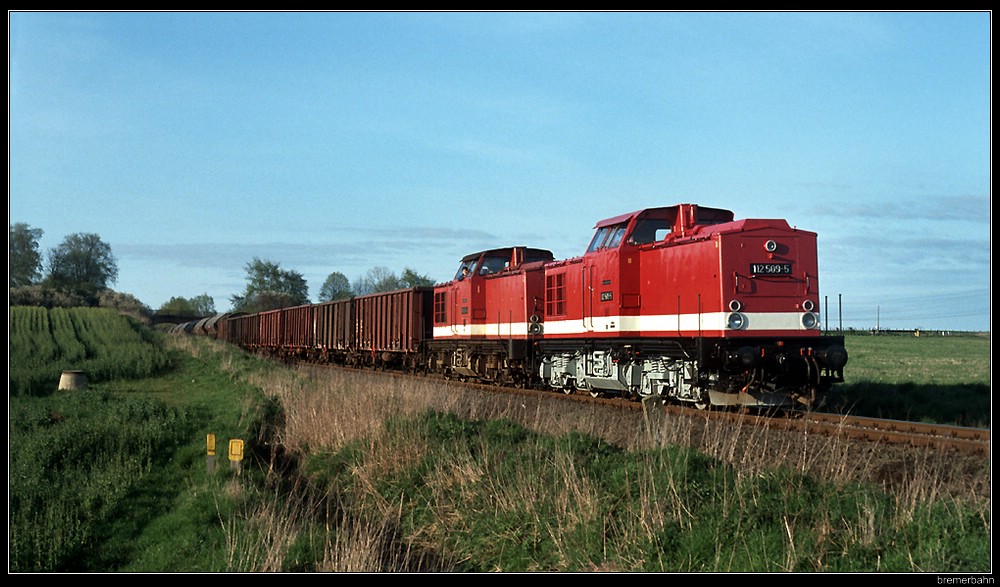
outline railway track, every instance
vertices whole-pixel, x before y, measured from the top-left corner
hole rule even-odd
[[[872,418],[821,413],[808,413],[796,422],[804,429],[843,436],[856,439],[916,446],[935,446],[949,448],[965,454],[988,455],[990,450],[991,430],[983,429]]]
[[[770,416],[720,410],[705,411],[678,405],[664,405],[657,400],[648,400],[643,403],[624,400],[620,398],[594,398],[587,394],[571,394],[562,396],[575,401],[588,402],[645,411],[648,418],[653,409],[675,414],[713,419],[739,421],[745,424],[750,420],[755,424],[772,429],[794,431],[855,440],[918,447],[936,447],[955,451],[961,454],[987,456],[990,452],[991,429],[984,429],[815,412],[798,413],[791,416]],[[559,397],[560,395],[546,391],[535,392]],[[526,390],[515,390],[522,393]]]
[[[631,401],[616,397],[594,397],[585,393],[561,394],[548,390],[510,388],[484,383],[442,379],[440,383],[506,393],[537,396],[568,401],[584,402],[622,409],[644,411],[648,426],[654,418],[664,413],[692,417],[753,424],[777,430],[796,431],[855,440],[918,447],[936,447],[955,451],[960,454],[985,456],[990,454],[991,430],[975,428],[933,424],[816,412],[797,413],[790,416],[756,415],[742,411],[701,410],[674,404],[664,404],[652,398],[641,402]],[[386,370],[385,375],[427,378],[427,374],[419,376]]]
[[[760,416],[728,411],[701,411],[681,406],[662,406],[671,412],[709,418],[747,422],[748,417],[762,427],[864,441],[921,447],[936,447],[955,451],[962,454],[986,456],[990,454],[991,430],[975,428],[933,424],[816,412],[799,413],[792,416]],[[651,409],[648,404],[645,408],[647,412]]]

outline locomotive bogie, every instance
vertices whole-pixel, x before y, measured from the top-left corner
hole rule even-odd
[[[843,380],[842,370],[846,360],[841,337],[827,337],[816,341],[817,347],[758,341],[735,348],[726,341],[708,342],[704,339],[661,339],[655,342],[636,339],[624,344],[603,346],[581,340],[572,351],[573,344],[561,343],[560,348],[543,352],[538,371],[539,379],[548,387],[569,392],[575,390],[629,397],[654,397],[700,405],[759,407],[805,407],[817,405],[831,384]]]
[[[534,353],[531,345],[524,340],[490,340],[486,341],[431,341],[428,345],[427,371],[437,372],[449,378],[506,384],[522,387],[530,384],[533,376],[529,366],[534,359]]]

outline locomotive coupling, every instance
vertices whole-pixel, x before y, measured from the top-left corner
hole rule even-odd
[[[728,366],[740,370],[750,370],[757,366],[762,353],[759,348],[750,346],[743,346],[738,349],[728,351],[726,358]]]

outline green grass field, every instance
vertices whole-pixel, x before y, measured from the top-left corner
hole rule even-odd
[[[882,336],[846,336],[845,342],[850,358],[845,370],[845,383],[836,387],[829,397],[827,409],[841,413],[987,428],[991,427],[991,392],[990,337],[977,335],[939,336],[886,335]]]
[[[47,395],[56,389],[62,370],[83,370],[91,378],[102,381],[152,376],[169,368],[169,358],[161,346],[154,343],[152,331],[110,309],[14,307],[10,309],[10,359],[9,392],[12,396]]]

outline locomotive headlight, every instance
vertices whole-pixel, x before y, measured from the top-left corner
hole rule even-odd
[[[777,249],[777,244],[776,242],[772,240],[768,240],[764,245],[765,250],[768,252],[772,253],[776,251]]]
[[[802,317],[802,324],[805,328],[811,330],[819,327],[819,320],[818,316],[814,313],[810,312],[806,312]]]
[[[746,327],[747,321],[746,317],[744,315],[737,312],[734,312],[728,315],[727,324],[728,328],[734,330],[740,330]]]
[[[742,303],[738,300],[734,299],[729,302],[729,309],[733,312],[738,312],[742,307]]]
[[[814,305],[812,301],[808,299],[807,299],[802,302],[802,307],[805,311],[810,312],[814,309]]]

